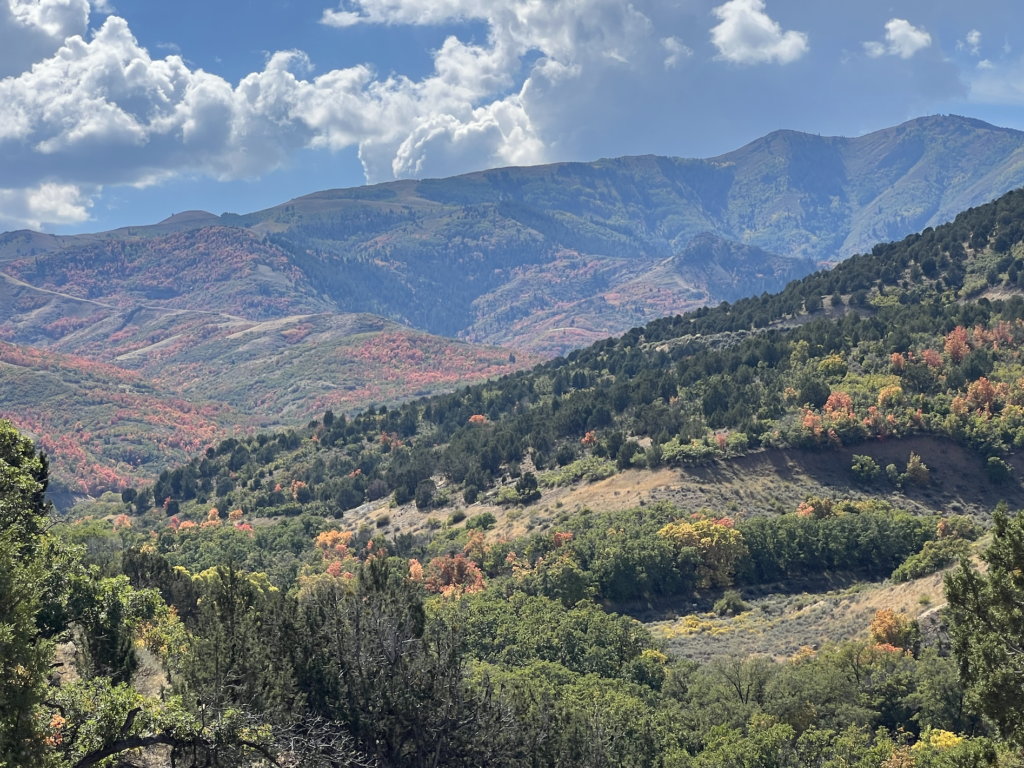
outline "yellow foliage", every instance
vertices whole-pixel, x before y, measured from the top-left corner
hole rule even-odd
[[[929,729],[922,734],[921,738],[913,747],[914,750],[923,750],[929,748],[940,751],[952,748],[958,745],[963,741],[963,737],[949,731],[938,729]]]
[[[697,573],[700,587],[731,586],[737,563],[749,554],[742,535],[733,525],[733,521],[727,517],[720,520],[702,519],[691,522],[679,521],[667,525],[659,531],[659,535],[673,542],[678,549],[693,548],[697,550],[701,560]]]

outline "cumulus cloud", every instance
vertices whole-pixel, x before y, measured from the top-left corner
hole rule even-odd
[[[53,54],[69,35],[85,33],[87,27],[89,12],[89,0],[0,0],[0,77],[20,73],[42,58]]]
[[[40,229],[46,224],[77,224],[86,221],[89,216],[88,210],[93,204],[91,198],[74,185],[49,182],[29,189],[0,189],[0,226],[12,228],[29,228]]]
[[[718,58],[731,62],[745,64],[774,63],[785,64],[797,60],[809,50],[807,33],[792,31],[783,31],[780,24],[768,17],[764,0],[731,0],[711,11],[722,22],[711,29],[711,40],[719,52]]]
[[[667,37],[660,40],[661,45],[668,55],[664,60],[663,64],[666,69],[670,69],[676,67],[681,60],[691,57],[694,53],[692,49],[685,45],[677,37]]]
[[[885,38],[886,44],[875,41],[862,43],[868,57],[877,58],[887,54],[897,56],[903,59],[909,59],[921,50],[930,47],[932,40],[930,34],[925,31],[914,26],[904,19],[892,18],[885,25],[886,33]],[[980,43],[980,33],[976,39]]]
[[[530,0],[366,0],[323,14],[324,24],[439,24],[461,19],[484,20],[490,30],[485,44],[470,44],[450,36],[434,54],[434,72],[418,81],[397,75],[382,77],[368,64],[311,76],[312,65],[301,51],[281,51],[270,56],[264,68],[233,85],[214,74],[190,68],[179,55],[155,57],[134,38],[125,19],[112,15],[89,37],[84,31],[88,10],[87,0],[12,0],[7,23],[40,31],[48,41],[45,55],[0,81],[0,166],[4,169],[2,205],[10,221],[72,223],[87,218],[91,195],[110,185],[146,186],[186,172],[225,180],[256,177],[281,166],[300,148],[341,149],[356,145],[368,181],[462,172],[497,165],[538,163],[546,160],[546,145],[530,112],[530,100],[542,89],[577,78],[585,67],[625,67],[650,34],[650,21],[633,6],[614,0],[563,0],[547,3]],[[680,44],[667,50],[670,59],[690,52]],[[520,73],[526,53],[532,54],[524,81]]]

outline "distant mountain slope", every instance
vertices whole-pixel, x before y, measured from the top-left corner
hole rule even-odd
[[[558,353],[665,315],[737,298],[744,291],[778,291],[788,280],[881,242],[933,226],[1024,183],[1024,133],[961,117],[936,115],[856,138],[824,137],[780,130],[733,152],[706,160],[646,156],[485,171],[452,178],[405,181],[311,194],[267,210],[244,215],[186,212],[154,225],[78,237],[58,237],[21,232],[0,236],[2,270],[34,285],[56,289],[103,265],[139,265],[135,276],[115,286],[137,300],[159,299],[165,306],[191,306],[184,297],[159,294],[196,275],[210,279],[206,307],[256,318],[320,311],[370,312],[434,333]],[[664,265],[703,234],[756,247],[728,281],[688,268],[667,273]],[[245,288],[231,285],[237,277],[184,270],[182,282],[172,273],[175,253],[235,253],[248,263]],[[255,291],[256,308],[243,306],[236,297]],[[232,235],[212,224],[251,230]]]
[[[247,420],[245,416],[218,404],[190,402],[165,388],[155,386],[136,373],[86,359],[0,342],[0,418],[9,419],[21,430],[31,435],[49,455],[53,466],[53,491],[80,494],[114,490],[156,475],[163,468],[185,460],[215,441],[226,437]]]
[[[0,415],[33,435],[54,459],[54,476],[59,488],[76,494],[101,492],[144,481],[234,432],[301,425],[328,408],[342,413],[374,405],[391,404],[504,375],[540,361],[529,354],[511,358],[508,349],[487,347],[431,336],[371,315],[299,315],[258,323],[207,313],[153,309],[116,313],[43,349],[0,342]],[[96,358],[116,338],[123,352],[106,364]],[[76,350],[90,356],[67,354],[56,349]],[[105,335],[111,326],[122,328],[119,334]]]

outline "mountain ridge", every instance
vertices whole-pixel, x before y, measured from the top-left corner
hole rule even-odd
[[[305,276],[333,311],[374,313],[429,332],[485,343],[505,343],[551,356],[664,315],[736,298],[738,294],[667,278],[660,263],[684,251],[699,234],[707,233],[785,258],[764,257],[752,270],[767,277],[761,290],[779,290],[789,280],[873,246],[933,226],[1024,183],[1024,133],[963,117],[934,115],[856,137],[825,137],[788,130],[776,131],[728,153],[704,160],[644,155],[486,170],[449,178],[396,181],[361,187],[322,190],[249,214],[182,212],[156,224],[82,236],[50,236],[21,231],[0,236],[0,264],[10,265],[60,252],[116,250],[120,241],[138,249],[191,232],[227,227],[248,230],[254,250],[279,249],[293,269]],[[547,307],[582,307],[569,334],[552,332],[570,323],[537,311],[537,295],[545,295]],[[623,306],[606,296],[632,292],[659,298]],[[595,275],[585,296],[565,278],[583,272]]]

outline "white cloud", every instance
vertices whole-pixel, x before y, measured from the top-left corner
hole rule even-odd
[[[886,47],[881,43],[876,41],[862,43],[866,53],[870,58],[878,58],[886,54]]]
[[[719,50],[719,58],[735,63],[752,64],[774,62],[784,64],[797,60],[809,50],[807,33],[792,31],[783,31],[779,23],[771,19],[766,13],[764,0],[730,0],[712,11],[722,22],[711,30],[711,41]]]
[[[978,62],[977,67],[979,69],[994,69],[994,64],[989,60],[985,59]]]
[[[691,57],[694,53],[692,49],[685,45],[677,37],[667,37],[660,40],[661,45],[668,55],[664,60],[663,64],[666,69],[670,69],[676,67],[681,60]]]
[[[970,47],[971,54],[976,56],[979,55],[980,50],[981,36],[982,38],[980,31],[976,30],[971,30],[966,37],[967,43]]]
[[[359,24],[414,25],[437,25],[473,20],[486,22],[489,28],[488,45],[496,50],[508,51],[512,56],[519,56],[530,50],[539,50],[547,57],[562,62],[607,57],[626,59],[640,37],[647,37],[651,23],[634,5],[617,0],[353,0],[344,7],[325,10],[321,22],[330,26],[347,27]]]
[[[932,41],[929,33],[914,26],[904,19],[892,18],[885,25],[886,33],[885,37],[887,45],[874,41],[862,43],[866,54],[872,58],[877,58],[887,54],[897,56],[903,59],[910,59],[918,52],[930,46]],[[967,35],[970,42],[971,35]],[[980,34],[977,39],[980,43]]]
[[[53,54],[69,35],[82,34],[86,31],[89,14],[89,0],[0,0],[0,77],[20,73],[42,58]]]
[[[591,68],[631,66],[632,56],[646,53],[652,25],[642,13],[618,0],[502,0],[367,0],[324,14],[324,23],[340,26],[356,24],[435,24],[460,19],[483,19],[490,30],[485,44],[469,44],[450,36],[434,54],[434,72],[417,82],[397,74],[382,78],[367,64],[311,76],[312,65],[301,51],[273,53],[262,71],[250,74],[234,85],[211,73],[191,69],[177,54],[156,59],[134,39],[125,19],[111,15],[88,39],[73,15],[61,16],[43,5],[72,5],[86,0],[35,0],[19,4],[19,12],[40,30],[43,17],[71,35],[15,75],[0,79],[0,160],[4,190],[0,205],[10,221],[72,223],[88,217],[89,195],[106,185],[149,185],[180,174],[201,174],[220,179],[252,178],[281,166],[300,148],[342,149],[356,145],[369,182],[412,176],[444,175],[498,165],[539,163],[546,159],[546,145],[530,112],[531,100]],[[691,52],[681,43],[665,50],[677,60]],[[520,81],[524,55],[535,52],[524,80]]]
[[[30,189],[0,189],[0,226],[7,228],[27,228],[40,229],[46,224],[79,224],[89,219],[88,209],[93,205],[92,200],[75,185],[71,185],[49,182]]]

